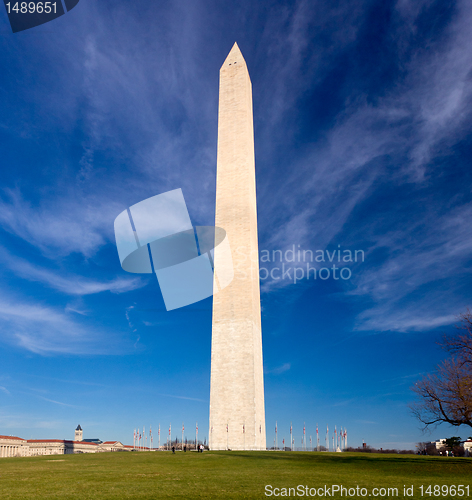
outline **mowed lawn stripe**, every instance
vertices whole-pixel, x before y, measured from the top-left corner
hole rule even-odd
[[[296,488],[299,484],[317,488],[335,484],[350,488],[360,486],[370,490],[374,487],[397,487],[399,492],[399,498],[403,498],[403,485],[414,486],[415,496],[410,498],[421,498],[418,485],[470,485],[470,493],[472,498],[472,459],[468,459],[406,455],[387,455],[356,453],[265,452],[206,452],[202,454],[193,452],[182,453],[158,452],[124,452],[114,453],[87,454],[0,459],[0,499],[104,499],[211,498],[250,499],[265,498],[265,486],[269,484],[278,488]],[[337,494],[330,498],[342,498]]]

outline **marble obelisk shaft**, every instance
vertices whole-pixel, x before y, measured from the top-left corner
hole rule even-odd
[[[209,441],[210,449],[266,449],[261,323],[255,174],[252,98],[252,86],[245,61],[236,43],[220,69],[217,168],[216,213],[215,225],[224,229],[227,233],[233,258],[234,278],[230,285],[214,295],[213,305]],[[218,276],[219,266],[217,248],[215,254],[215,275]]]

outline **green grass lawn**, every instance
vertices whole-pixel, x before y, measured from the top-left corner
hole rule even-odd
[[[242,499],[284,498],[264,495],[266,484],[276,488],[295,488],[299,485],[320,488],[342,485],[347,488],[364,487],[371,493],[374,487],[398,487],[398,498],[404,498],[403,485],[414,486],[414,498],[421,498],[419,485],[469,485],[469,498],[472,498],[472,459],[418,456],[414,455],[385,455],[353,453],[253,452],[206,452],[202,454],[193,452],[138,452],[127,452],[0,459],[0,499],[106,499],[121,498],[144,499],[171,498],[207,498]],[[424,498],[452,498],[449,494],[436,496],[432,494]],[[334,494],[330,498],[363,498],[358,496],[351,497]]]

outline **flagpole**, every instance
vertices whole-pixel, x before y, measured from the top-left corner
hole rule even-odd
[[[277,432],[277,422],[276,420],[275,435],[275,448],[277,451],[278,447]]]
[[[290,442],[291,446],[291,451],[293,451],[293,445],[292,430],[292,423],[291,421],[290,430],[290,438],[291,444]]]
[[[196,422],[196,435],[195,446],[195,450],[199,451],[198,450],[197,448],[198,444],[198,422]]]
[[[305,427],[305,423],[304,421],[303,436],[303,441],[304,447],[304,451],[306,451],[306,434]]]
[[[158,449],[160,452],[160,422],[158,425]]]
[[[183,446],[184,430],[184,423],[182,423],[182,434],[181,447],[181,451],[183,451]]]

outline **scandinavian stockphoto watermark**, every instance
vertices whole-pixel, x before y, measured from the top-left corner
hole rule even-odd
[[[350,264],[363,263],[365,259],[365,252],[361,250],[342,249],[340,245],[333,249],[318,250],[304,249],[299,245],[294,244],[284,250],[279,249],[273,250],[261,250],[258,256],[248,254],[244,247],[238,247],[235,252],[234,260],[235,264],[235,278],[245,278],[247,274],[247,260],[259,259],[259,277],[261,281],[271,280],[275,281],[286,280],[296,283],[305,279],[310,280],[349,280],[352,276]]]
[[[116,218],[114,224],[116,243],[121,266],[126,271],[132,273],[154,273],[157,277],[167,311],[177,309],[200,301],[224,290],[233,280],[259,279],[263,282],[287,280],[296,283],[302,280],[350,280],[352,273],[349,265],[364,262],[364,250],[343,249],[340,244],[333,250],[310,250],[294,244],[283,250],[261,250],[259,254],[249,252],[246,247],[241,246],[232,251],[229,239],[224,228],[209,226],[193,226],[181,188],[143,200],[122,211]]]

